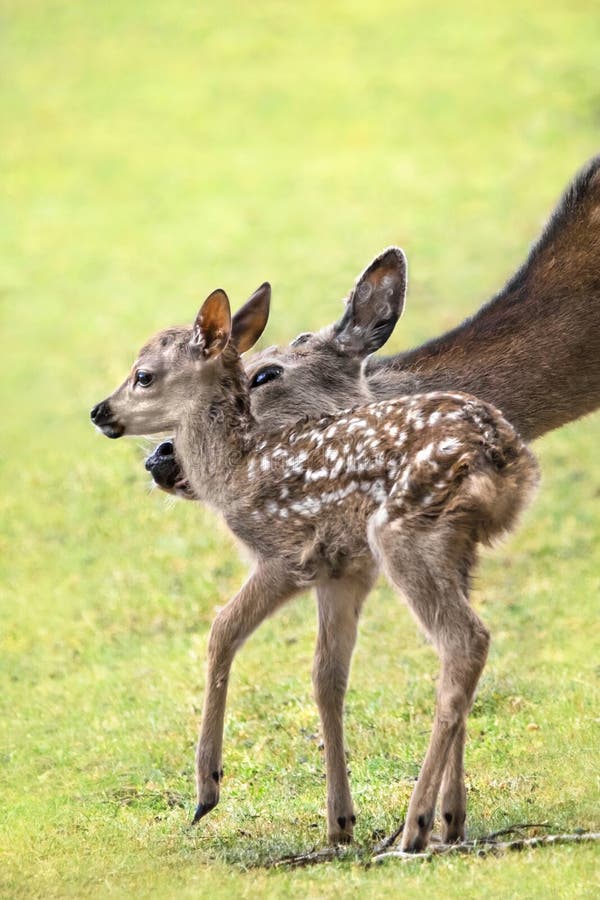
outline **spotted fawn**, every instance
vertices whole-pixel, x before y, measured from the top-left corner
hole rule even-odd
[[[247,545],[255,559],[254,570],[238,594],[217,615],[210,633],[204,706],[196,759],[198,801],[195,822],[218,804],[222,768],[222,739],[228,677],[236,651],[259,623],[297,593],[315,586],[320,624],[312,678],[323,727],[328,789],[328,834],[332,843],[351,840],[355,820],[346,767],[343,731],[343,704],[360,611],[380,568],[407,603],[440,656],[441,672],[431,741],[408,810],[401,844],[406,851],[422,850],[428,842],[440,793],[443,840],[452,842],[463,837],[466,805],[463,769],[465,722],[488,651],[489,633],[468,603],[470,577],[479,543],[487,543],[511,528],[537,482],[537,464],[515,430],[492,405],[463,393],[438,391],[365,404],[320,418],[307,418],[275,432],[265,432],[252,416],[248,380],[239,356],[259,339],[269,317],[270,287],[265,283],[232,319],[227,295],[218,289],[204,301],[193,326],[162,330],[143,347],[126,381],[107,399],[92,409],[92,421],[109,437],[174,431],[179,460],[194,496],[220,511],[233,533]],[[381,289],[392,290],[393,273],[382,273]]]

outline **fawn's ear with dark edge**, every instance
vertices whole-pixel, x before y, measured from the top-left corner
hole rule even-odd
[[[229,301],[225,292],[221,289],[217,289],[210,294],[204,302],[198,313],[194,323],[192,336],[190,340],[190,348],[195,352],[199,353],[207,359],[218,355],[224,350],[229,341],[231,333],[231,314]]]
[[[389,247],[376,257],[357,279],[355,286],[349,296],[344,314],[334,326],[334,334],[341,349],[349,354],[362,356],[373,352],[385,344],[402,313],[404,306],[407,278],[407,268],[406,257],[399,247]]]
[[[255,291],[244,305],[234,316],[232,322],[231,339],[240,354],[251,348],[258,340],[262,334],[267,324],[269,314],[271,293],[271,285],[266,281]]]

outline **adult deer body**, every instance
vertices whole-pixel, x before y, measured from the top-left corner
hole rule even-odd
[[[600,404],[600,155],[587,164],[568,187],[523,266],[497,295],[461,325],[413,350],[388,357],[368,356],[385,343],[402,311],[405,281],[402,257],[393,252],[382,254],[359,276],[342,320],[316,334],[307,334],[287,347],[269,349],[246,360],[254,415],[267,431],[307,414],[330,413],[368,399],[383,399],[432,390],[463,390],[496,405],[527,442],[597,409]],[[194,498],[180,472],[170,444],[163,444],[147,465],[160,487]],[[391,285],[382,286],[382,278],[392,270],[396,273]]]
[[[319,634],[313,675],[324,735],[328,782],[328,832],[332,842],[350,839],[355,819],[346,770],[343,735],[343,703],[360,610],[380,567],[403,596],[440,656],[441,670],[436,713],[430,744],[409,808],[402,841],[404,850],[420,850],[428,844],[440,788],[444,839],[451,842],[464,836],[465,804],[463,757],[466,718],[487,654],[489,634],[468,603],[469,582],[479,542],[488,542],[511,527],[537,481],[537,465],[516,431],[493,406],[462,393],[437,392],[360,405],[341,413],[299,422],[267,435],[251,414],[249,389],[239,354],[253,345],[266,325],[270,292],[265,284],[231,321],[227,296],[218,290],[204,302],[193,327],[162,331],[143,348],[126,382],[91,412],[94,423],[109,437],[174,430],[180,459],[194,495],[221,511],[232,531],[249,547],[257,560],[254,571],[238,595],[218,614],[210,634],[205,699],[197,756],[198,820],[215,806],[219,798],[224,712],[230,667],[237,649],[260,622],[295,594],[312,586],[318,588]],[[379,272],[378,288],[394,294],[402,254],[389,250]],[[340,358],[355,351],[347,336],[337,344]]]

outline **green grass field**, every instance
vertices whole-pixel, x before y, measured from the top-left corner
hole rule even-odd
[[[0,649],[2,680],[0,887],[1,896],[268,897],[598,897],[598,854],[594,847],[543,849],[499,859],[450,859],[364,868],[358,858],[294,872],[266,869],[267,862],[325,843],[324,769],[309,675],[316,620],[310,596],[286,608],[250,639],[234,667],[226,729],[224,793],[219,808],[192,831],[194,742],[203,689],[206,637],[213,613],[239,586],[245,570],[232,541],[208,511],[149,494],[137,443],[105,441],[89,427],[89,409],[121,380],[139,345],[155,328],[191,319],[204,295],[221,285],[238,304],[265,278],[273,283],[273,317],[265,340],[271,343],[332,321],[357,272],[383,247],[394,242],[406,248],[410,269],[408,309],[389,346],[404,348],[453,325],[499,287],[523,257],[562,188],[584,160],[600,148],[600,19],[593,3],[425,2],[187,3],[171,1],[76,3],[62,0],[3,2],[0,159],[2,178],[0,285],[2,357],[1,532],[2,599]],[[481,835],[515,822],[548,822],[554,831],[599,828],[597,598],[600,574],[600,421],[597,415],[546,437],[536,445],[544,473],[540,495],[515,537],[483,560],[474,601],[494,634],[491,655],[469,726],[470,835]],[[367,604],[347,702],[347,734],[361,848],[395,827],[403,816],[431,724],[437,663],[402,604],[382,585]]]

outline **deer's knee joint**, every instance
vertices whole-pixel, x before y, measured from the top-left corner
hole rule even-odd
[[[438,705],[438,718],[451,728],[458,728],[463,721],[468,709],[468,699],[465,690],[443,690],[439,692]]]

